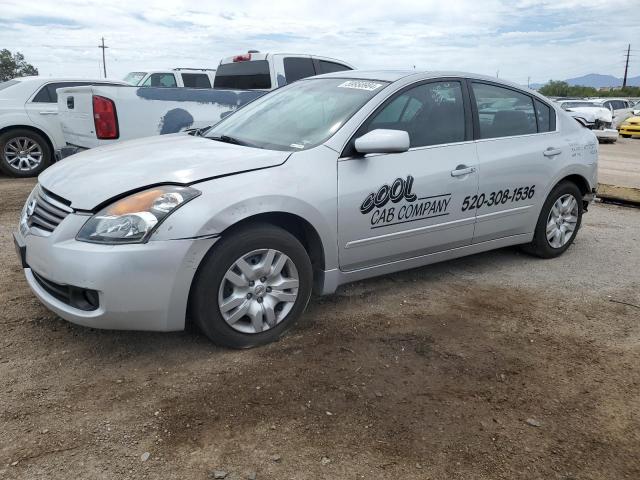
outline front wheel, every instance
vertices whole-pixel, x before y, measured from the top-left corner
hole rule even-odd
[[[627,134],[621,134],[620,133],[621,137],[626,138],[631,138],[631,135]]]
[[[191,314],[195,322],[210,340],[219,345],[234,348],[249,348],[274,341],[293,325],[303,312],[309,300],[312,288],[312,268],[308,254],[298,239],[283,229],[266,223],[242,228],[223,237],[204,260],[198,271],[191,297]]]
[[[573,242],[581,225],[583,210],[583,199],[581,191],[573,182],[565,181],[557,185],[548,196],[543,206],[535,229],[533,241],[522,248],[527,252],[542,258],[554,258],[565,252]]]

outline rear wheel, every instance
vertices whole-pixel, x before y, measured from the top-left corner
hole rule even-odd
[[[43,136],[30,130],[24,129],[14,129],[4,132],[0,137],[0,170],[7,175],[14,177],[31,177],[36,176],[52,163],[52,153],[48,143]]]
[[[312,268],[308,254],[300,242],[285,230],[268,224],[263,224],[240,229],[223,238],[205,259],[200,268],[193,288],[191,300],[191,312],[195,322],[210,340],[220,345],[235,348],[247,348],[268,343],[277,339],[296,322],[307,305],[312,290]]]
[[[559,256],[566,251],[573,242],[581,225],[583,210],[583,201],[581,192],[575,184],[567,180],[557,185],[548,196],[541,211],[536,227],[533,240],[530,244],[523,246],[523,250],[531,254],[544,258],[551,258]]]

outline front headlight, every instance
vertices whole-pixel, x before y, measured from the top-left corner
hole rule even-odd
[[[143,243],[167,216],[172,212],[202,193],[194,188],[169,185],[152,188],[139,192],[119,200],[95,214],[86,222],[77,235],[76,239],[80,241],[110,244]]]

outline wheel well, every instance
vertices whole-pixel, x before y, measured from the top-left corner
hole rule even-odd
[[[569,181],[575,184],[580,190],[583,196],[587,194],[587,193],[591,193],[591,189],[586,179],[580,175],[574,174],[575,175],[570,175],[564,178],[558,182],[558,184],[564,181]]]
[[[35,127],[27,125],[12,125],[0,129],[0,135],[12,130],[20,129],[29,130],[42,136],[45,140],[50,150],[51,156],[51,162],[55,162],[55,153],[53,145],[51,140],[47,134],[41,130]]]
[[[283,212],[270,212],[255,215],[244,219],[223,231],[221,235],[223,236],[240,227],[244,227],[248,224],[260,222],[261,223],[268,223],[279,227],[287,231],[296,237],[301,243],[309,255],[314,272],[325,269],[325,261],[323,245],[319,235],[314,227],[306,220],[294,214]]]

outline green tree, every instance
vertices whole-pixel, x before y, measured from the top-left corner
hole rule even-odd
[[[38,70],[32,65],[26,62],[24,56],[19,52],[12,54],[8,49],[2,49],[0,52],[0,83],[18,77],[34,75],[38,75]]]

